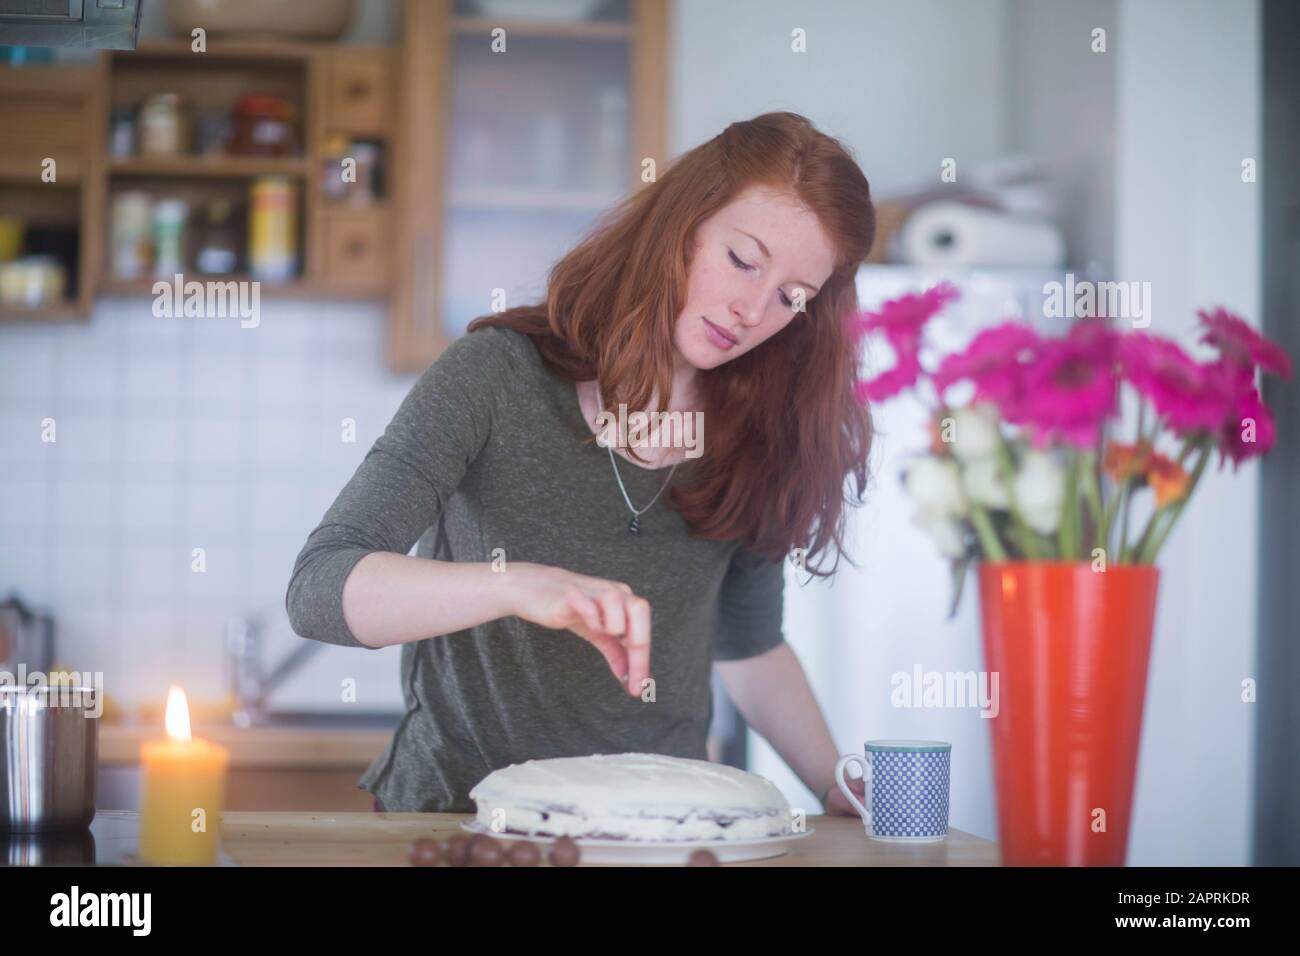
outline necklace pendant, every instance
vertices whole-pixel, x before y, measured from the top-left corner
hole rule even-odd
[[[639,524],[639,516],[634,515],[629,522],[628,529],[629,533],[635,535],[639,534],[640,527]]]

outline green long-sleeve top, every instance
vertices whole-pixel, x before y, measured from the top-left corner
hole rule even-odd
[[[644,751],[704,760],[711,713],[711,662],[753,657],[782,643],[783,564],[758,557],[740,543],[695,539],[668,502],[671,486],[640,519],[640,534],[628,533],[630,515],[606,448],[581,442],[589,433],[573,383],[547,368],[528,335],[500,328],[484,328],[459,338],[421,375],[378,440],[310,535],[296,560],[285,600],[293,630],[305,638],[363,649],[341,613],[343,583],[356,563],[371,551],[391,552],[447,561],[540,563],[625,583],[651,603],[653,700],[628,695],[596,649],[571,631],[548,629],[512,616],[402,645],[400,667],[405,712],[389,745],[358,781],[391,811],[472,811],[468,791],[492,770],[533,758]],[[619,473],[633,505],[640,508],[660,490],[670,469],[646,469],[616,455]],[[673,476],[674,485],[688,478],[697,459],[686,459]]]

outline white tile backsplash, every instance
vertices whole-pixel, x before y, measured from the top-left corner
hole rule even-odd
[[[195,701],[225,697],[229,679],[223,642],[226,618],[257,613],[265,618],[268,670],[301,643],[284,616],[284,597],[296,554],[413,385],[416,376],[394,376],[383,368],[383,311],[372,304],[263,299],[257,328],[241,328],[237,319],[164,319],[153,316],[147,297],[102,299],[88,323],[0,327],[0,597],[13,592],[56,618],[57,658],[69,668],[104,671],[109,693],[124,704],[161,703],[169,683],[181,683]],[[363,709],[400,709],[397,647],[377,651],[324,646],[272,699],[273,707],[340,708],[339,683],[345,677],[357,679]],[[57,443],[41,442],[41,419],[48,416],[57,422]],[[356,418],[356,443],[340,440],[340,419]],[[193,571],[194,548],[205,549],[206,571]]]
[[[23,443],[31,446],[42,457],[47,457],[68,469],[76,469],[68,473],[85,474],[94,468],[107,469],[123,452],[123,435],[117,433],[121,420],[113,416],[107,402],[100,401],[97,408],[86,411],[70,411],[50,416],[54,421],[54,442],[42,442],[41,418],[34,416],[24,430]]]

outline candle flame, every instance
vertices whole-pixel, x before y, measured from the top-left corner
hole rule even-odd
[[[187,743],[191,742],[191,731],[189,710],[186,695],[182,688],[176,685],[172,685],[169,690],[165,713],[165,726],[167,735],[173,740]]]

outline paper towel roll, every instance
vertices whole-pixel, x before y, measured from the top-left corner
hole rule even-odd
[[[1063,237],[1053,225],[1045,221],[1013,216],[993,210],[952,202],[936,202],[920,207],[908,217],[899,237],[900,255],[905,262],[928,266],[982,266],[1053,267],[1063,264],[1065,249]]]

